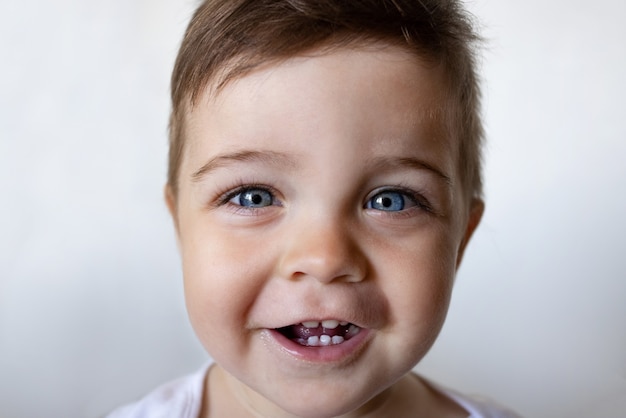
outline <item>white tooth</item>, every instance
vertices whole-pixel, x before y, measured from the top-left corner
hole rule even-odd
[[[309,321],[305,322],[302,322],[302,325],[307,328],[315,328],[319,327],[320,323],[316,321]]]
[[[344,342],[344,338],[341,336],[333,336],[332,339],[332,344],[335,345],[340,344]]]
[[[352,325],[349,327],[348,334],[353,335],[355,335],[359,333],[360,332],[360,328],[354,325]]]
[[[339,324],[342,326],[344,326],[348,325],[349,322],[345,321],[341,321]]]
[[[339,325],[339,321],[335,320],[324,320],[326,321],[322,321],[322,327],[328,329],[335,329]]]
[[[319,341],[322,346],[327,346],[331,344],[331,337],[327,335],[322,335],[319,337]]]
[[[310,336],[307,340],[307,345],[310,346],[319,346],[320,338],[316,336]]]

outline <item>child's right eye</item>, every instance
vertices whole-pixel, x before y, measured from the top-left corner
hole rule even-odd
[[[253,209],[266,207],[275,204],[275,199],[271,191],[263,188],[255,187],[250,187],[248,188],[240,189],[228,196],[228,202],[232,204],[246,208],[250,208]]]

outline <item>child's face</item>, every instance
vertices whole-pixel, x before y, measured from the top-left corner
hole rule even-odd
[[[403,377],[423,356],[434,341],[444,321],[456,271],[467,239],[480,218],[481,204],[469,206],[463,200],[455,143],[446,127],[443,76],[439,68],[427,68],[422,61],[398,48],[344,49],[267,66],[228,84],[217,96],[205,95],[189,116],[186,127],[187,149],[181,168],[179,193],[176,202],[169,201],[177,224],[183,263],[187,307],[194,329],[209,353],[248,395],[253,407],[283,409],[299,415],[336,415],[356,409]],[[260,394],[250,395],[249,387]]]

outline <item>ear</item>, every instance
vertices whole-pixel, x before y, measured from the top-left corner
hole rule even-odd
[[[178,220],[177,213],[176,198],[173,190],[170,184],[166,184],[164,190],[164,197],[166,205],[171,216],[176,230],[178,236]]]
[[[480,221],[484,212],[485,205],[482,199],[474,198],[470,203],[470,207],[468,220],[465,228],[464,235],[459,247],[457,255],[457,259],[456,268],[458,269],[462,260],[465,249]]]

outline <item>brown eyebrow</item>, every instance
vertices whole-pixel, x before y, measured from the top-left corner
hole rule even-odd
[[[295,164],[293,160],[286,154],[270,151],[245,150],[235,152],[217,155],[204,164],[199,170],[192,174],[193,181],[199,181],[209,173],[219,168],[230,165],[234,162],[259,162],[286,168],[292,168]]]
[[[386,169],[399,166],[402,167],[407,167],[413,169],[426,170],[431,172],[445,182],[448,186],[452,186],[453,184],[451,177],[445,174],[442,170],[431,164],[417,158],[409,157],[383,157],[374,159],[372,163],[375,167],[383,170]]]

